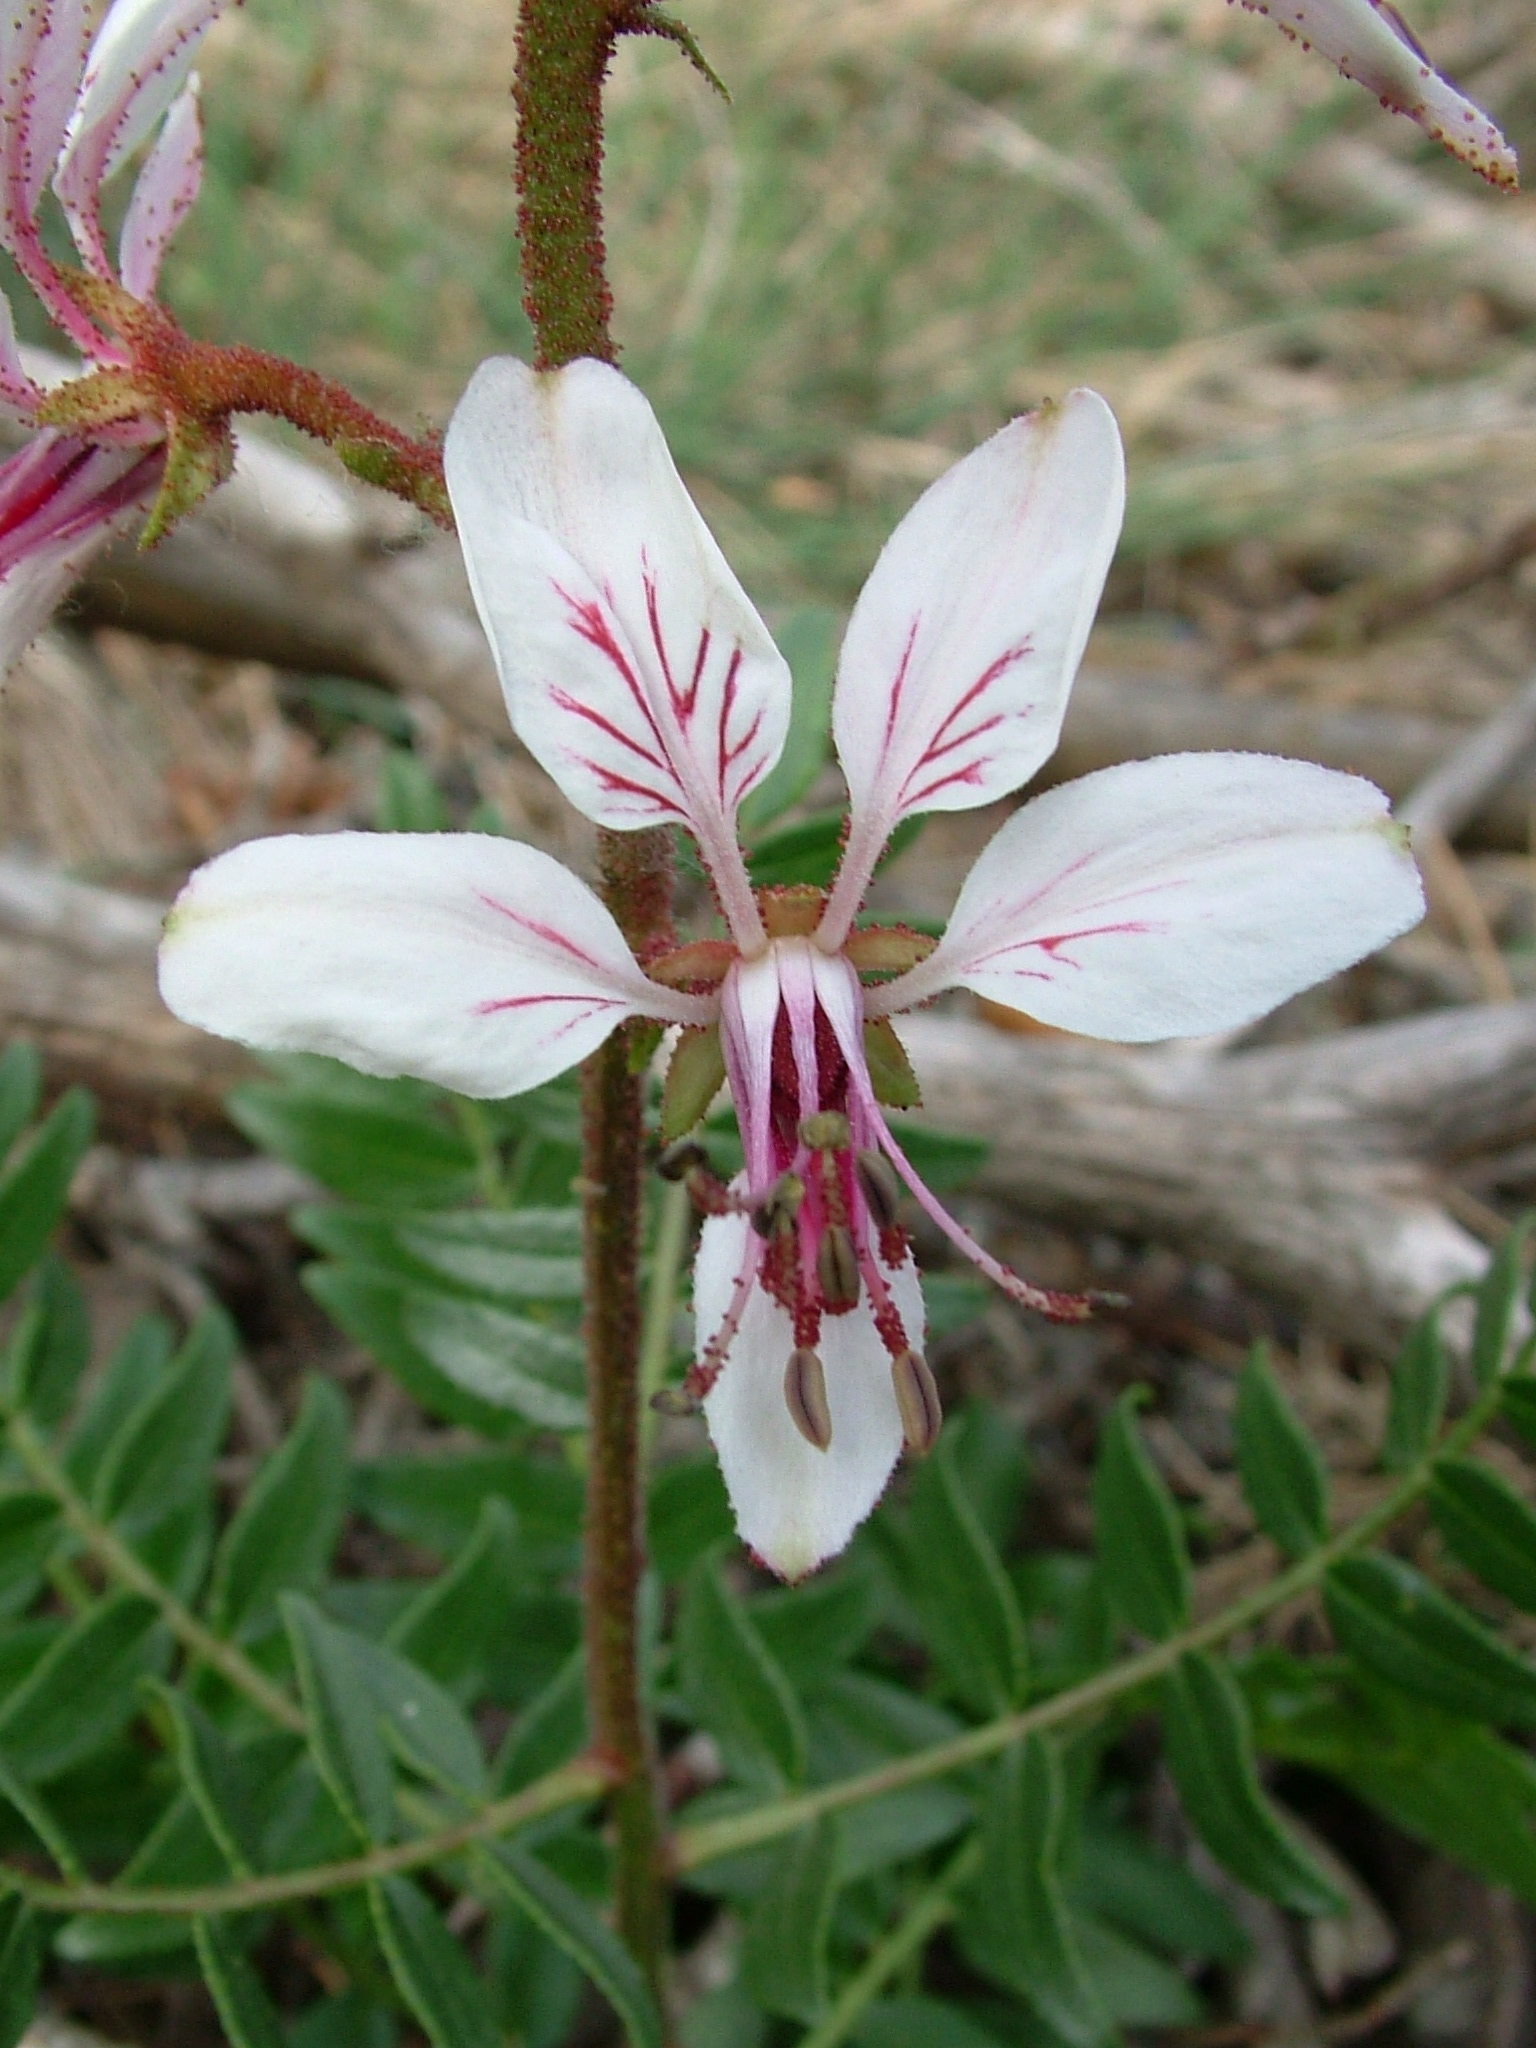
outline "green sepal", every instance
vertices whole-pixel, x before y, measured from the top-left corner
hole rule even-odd
[[[627,1041],[627,1069],[631,1075],[642,1075],[647,1069],[664,1037],[664,1026],[652,1020],[636,1020],[631,1023]]]
[[[921,1106],[921,1093],[918,1081],[905,1049],[888,1018],[866,1019],[863,1028],[863,1046],[876,1101],[889,1108],[907,1110]]]
[[[177,419],[171,426],[162,481],[139,539],[140,550],[146,550],[156,544],[168,531],[232,473],[234,462],[234,442],[227,424],[206,425],[191,419]]]
[[[663,1143],[670,1143],[685,1135],[702,1120],[727,1076],[718,1024],[685,1027],[673,1053],[664,1084],[661,1104],[660,1133]]]
[[[160,412],[153,395],[136,382],[132,373],[127,369],[103,369],[70,381],[47,393],[33,414],[38,424],[79,433],[141,419],[157,420]]]

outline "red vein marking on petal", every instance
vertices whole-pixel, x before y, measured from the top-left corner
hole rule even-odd
[[[882,757],[888,755],[899,715],[901,698],[908,673],[921,620],[921,613],[916,613],[913,617],[892,684],[888,703]]]
[[[485,1016],[550,1004],[576,1004],[582,1007],[583,1015],[599,1010],[626,1009],[631,1006],[621,999],[579,994],[544,993],[520,997],[483,1000],[473,1005],[472,1015]],[[559,1027],[559,1035],[573,1028],[583,1020],[581,1015],[569,1019]]]
[[[680,716],[690,716],[700,686],[712,640],[711,628],[706,626],[701,628],[687,698],[687,713],[680,712]]]
[[[903,811],[917,811],[936,794],[947,787],[963,785],[976,786],[980,784],[983,769],[989,764],[987,756],[972,761],[962,768],[950,771],[915,791],[904,790],[900,800]]]
[[[567,607],[572,625],[578,635],[607,659],[626,688],[649,729],[656,746],[664,756],[668,756],[667,744],[642,684],[619,644],[601,605],[591,600],[576,598],[556,583],[552,585]]]
[[[1040,937],[1014,941],[977,956],[972,968],[981,967],[990,962],[1006,960],[1010,954],[1031,951],[1044,952],[1054,963],[1080,970],[1082,963],[1064,956],[1061,949],[1070,944],[1100,936],[1131,935],[1149,935],[1155,932],[1166,933],[1168,925],[1148,922],[1126,921],[1121,923],[1082,928]],[[1033,974],[1027,969],[1015,966],[1007,970],[1028,978],[1047,979],[1044,974]]]
[[[1007,649],[991,663],[951,708],[935,730],[926,748],[909,772],[903,789],[902,802],[911,802],[910,785],[921,770],[934,764],[943,756],[1001,723],[1004,714],[999,713],[965,733],[954,735],[951,730],[959,719],[1004,675],[1032,651],[1032,641],[1026,636],[1024,640]],[[1025,706],[1015,715],[1027,715],[1029,707]],[[972,773],[964,779],[975,781]]]
[[[726,785],[728,769],[743,747],[749,744],[760,722],[761,709],[743,741],[734,749],[728,748],[728,727],[736,704],[738,681],[743,658],[742,648],[734,648],[722,683],[717,733],[717,788],[722,807],[727,804]]]
[[[677,797],[626,777],[596,761],[575,756],[604,789],[613,794],[625,794],[640,798],[653,805],[664,816],[689,825],[690,819]]]
[[[685,726],[691,718],[697,693],[697,672],[688,692],[680,696],[674,681],[659,617],[656,579],[642,558],[642,579],[649,630],[667,692],[675,713]]]
[[[503,916],[555,949],[565,953],[583,965],[601,974],[608,971],[600,961],[556,928],[526,915],[482,892],[476,891],[480,901],[488,908]]]
[[[645,762],[663,773],[671,773],[669,761],[653,752],[592,706],[558,687],[551,687],[551,699],[562,709],[586,721]]]

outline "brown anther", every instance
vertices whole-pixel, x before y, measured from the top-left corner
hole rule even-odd
[[[751,1226],[761,1238],[768,1239],[792,1225],[804,1198],[805,1189],[803,1181],[796,1174],[785,1172],[772,1186],[751,1213]]]
[[[901,1418],[906,1449],[915,1456],[925,1456],[938,1440],[942,1424],[942,1407],[934,1375],[922,1355],[907,1348],[893,1358],[891,1368],[894,1389]]]
[[[691,1139],[681,1139],[664,1148],[656,1159],[656,1170],[663,1179],[674,1183],[683,1181],[692,1170],[708,1165],[708,1157],[702,1145]]]
[[[902,1191],[901,1182],[894,1167],[884,1154],[872,1148],[860,1148],[855,1157],[855,1173],[859,1186],[878,1229],[883,1232],[890,1229],[897,1221]]]
[[[790,1355],[784,1376],[784,1396],[790,1417],[799,1433],[818,1451],[825,1451],[831,1443],[832,1425],[823,1366],[818,1354],[811,1348],[797,1348]]]
[[[684,1384],[661,1388],[651,1396],[649,1405],[654,1412],[665,1417],[674,1418],[684,1418],[698,1413],[702,1405],[698,1396]]]
[[[832,1224],[823,1231],[817,1249],[817,1276],[824,1305],[831,1313],[853,1308],[859,1300],[861,1282],[857,1257],[851,1233],[843,1225]]]
[[[844,1151],[850,1145],[850,1129],[847,1116],[835,1111],[819,1111],[805,1117],[799,1125],[799,1139],[809,1149],[815,1151]]]

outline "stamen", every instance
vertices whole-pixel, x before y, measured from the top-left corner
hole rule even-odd
[[[784,1395],[790,1417],[799,1433],[818,1451],[826,1451],[831,1442],[832,1426],[823,1365],[814,1349],[800,1347],[791,1352],[784,1377]]]
[[[866,1147],[858,1150],[855,1156],[854,1169],[859,1186],[878,1231],[884,1233],[894,1228],[897,1222],[902,1191],[899,1177],[887,1158],[877,1149]]]
[[[684,1418],[698,1413],[702,1405],[700,1397],[685,1383],[660,1389],[651,1396],[649,1405],[654,1412],[669,1418]]]
[[[907,1450],[915,1456],[925,1456],[937,1441],[942,1425],[942,1407],[934,1376],[922,1355],[908,1348],[893,1358],[891,1368],[893,1384]]]
[[[847,1149],[851,1141],[849,1119],[839,1111],[819,1111],[803,1118],[799,1126],[799,1139],[809,1150],[821,1152],[839,1152]]]
[[[845,1225],[833,1223],[822,1232],[817,1248],[816,1265],[818,1282],[826,1309],[832,1313],[850,1310],[857,1305],[860,1294],[860,1269],[852,1235]]]
[[[705,1345],[701,1354],[686,1376],[685,1385],[701,1401],[707,1396],[718,1378],[739,1329],[750,1294],[757,1277],[759,1248],[749,1234],[745,1241],[743,1261],[736,1277],[730,1301],[720,1323]]]
[[[792,1172],[785,1172],[768,1190],[750,1211],[752,1228],[760,1238],[769,1239],[792,1228],[805,1194],[804,1182]]]
[[[669,1145],[662,1151],[656,1161],[656,1170],[663,1179],[673,1183],[683,1182],[696,1168],[708,1167],[708,1157],[702,1145],[693,1139],[684,1138]]]

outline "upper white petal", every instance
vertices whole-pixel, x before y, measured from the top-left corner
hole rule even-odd
[[[1091,391],[1077,390],[1063,402],[1015,420],[957,464],[924,493],[889,540],[857,602],[841,652],[833,703],[833,736],[850,795],[850,842],[823,937],[829,949],[841,941],[889,831],[907,814],[983,806],[1021,786],[1055,749],[1068,696],[1119,534],[1124,504],[1124,466],[1118,431],[1107,404]]]
[[[160,956],[160,988],[168,1007],[186,1021],[260,1049],[324,1053],[380,1076],[410,1074],[476,1097],[505,1097],[532,1088],[578,1062],[631,1014],[700,1022],[712,1006],[662,989],[642,975],[612,917],[591,890],[551,857],[531,847],[487,835],[345,833],[250,840],[195,872],[170,914]]]
[[[513,724],[526,744],[585,815],[616,830],[677,821],[695,832],[739,936],[759,937],[735,838],[736,808],[778,759],[787,729],[791,696],[788,669],[682,485],[647,400],[615,368],[585,359],[553,373],[537,373],[513,358],[482,363],[455,412],[445,446],[446,474],[477,607],[495,653]]]
[[[1384,797],[1371,783],[1308,763],[1262,756],[1211,753],[1170,756],[1113,767],[1047,792],[1021,808],[988,844],[967,878],[940,946],[913,972],[865,997],[871,1012],[904,1009],[948,986],[962,986],[1061,1028],[1108,1040],[1147,1041],[1237,1028],[1360,958],[1419,921],[1423,887]]]
[[[785,1579],[797,1580],[843,1549],[880,1497],[902,1452],[903,1434],[887,1354],[874,1326],[866,1299],[846,1315],[824,1318],[817,1347],[825,1372],[833,1435],[828,1450],[818,1451],[799,1434],[785,1405],[783,1380],[794,1339],[787,1311],[755,1286],[725,1365],[704,1406],[742,1542]],[[695,1321],[702,1343],[724,1315],[751,1227],[746,1217],[709,1218],[703,1226],[694,1273]],[[918,1272],[909,1257],[902,1267],[887,1272],[894,1302],[914,1347],[922,1345],[924,1312]]]
[[[156,142],[140,170],[122,226],[119,245],[119,274],[125,290],[142,301],[153,296],[166,247],[198,196],[203,170],[203,151],[199,103],[199,79],[194,72],[171,107]]]

